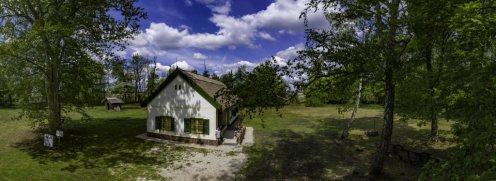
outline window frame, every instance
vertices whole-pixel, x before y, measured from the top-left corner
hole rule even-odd
[[[184,119],[185,123],[185,127],[184,129],[186,133],[193,134],[198,134],[209,135],[210,131],[209,121],[209,119],[199,118],[186,118]],[[186,127],[190,126],[189,127],[189,128]],[[187,122],[189,123],[186,123]]]
[[[171,116],[156,116],[155,119],[156,122],[155,129],[157,129],[160,131],[158,132],[169,131],[175,131],[175,128],[174,130],[175,125],[174,118]],[[160,119],[160,127],[157,127],[157,119]]]

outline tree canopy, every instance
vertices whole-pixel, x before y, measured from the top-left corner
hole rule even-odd
[[[299,57],[290,62],[288,75],[304,76],[308,77],[296,85],[302,88],[310,86],[315,82],[322,84],[322,76],[330,81],[354,83],[360,77],[384,86],[384,124],[378,149],[372,162],[370,176],[381,174],[385,154],[389,148],[395,113],[399,113],[404,118],[422,119],[431,121],[431,137],[437,138],[437,122],[440,116],[454,122],[452,130],[458,147],[449,160],[438,163],[433,163],[426,167],[425,179],[443,179],[494,178],[494,164],[491,158],[495,158],[493,136],[496,132],[491,121],[495,114],[488,106],[494,103],[488,100],[494,100],[494,76],[488,72],[494,72],[494,40],[496,33],[493,26],[496,14],[494,1],[407,1],[395,0],[389,1],[311,0],[307,9],[301,15],[306,21],[306,13],[318,9],[323,10],[331,26],[327,29],[308,29],[306,49],[299,52]],[[341,91],[350,92],[349,87],[345,86],[333,86]]]
[[[124,48],[127,39],[131,38],[138,30],[139,20],[146,17],[143,9],[134,6],[135,0],[80,1],[74,0],[46,0],[42,1],[0,1],[0,48],[2,65],[17,70],[14,75],[17,75],[14,85],[20,90],[15,92],[24,108],[26,116],[38,120],[41,125],[47,124],[51,130],[61,128],[63,122],[62,113],[73,108],[77,110],[86,104],[87,98],[100,90],[99,85],[103,81],[104,63],[114,57],[113,51]],[[35,110],[32,105],[37,105]]]

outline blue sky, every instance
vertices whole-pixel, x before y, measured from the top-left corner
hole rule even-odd
[[[305,41],[303,21],[299,17],[300,13],[306,6],[307,0],[277,0],[273,1],[265,0],[140,0],[136,5],[144,8],[148,15],[148,19],[141,21],[140,33],[135,36],[126,50],[117,52],[121,56],[128,57],[136,53],[150,57],[157,57],[159,71],[165,71],[172,65],[176,65],[184,69],[197,69],[199,73],[203,71],[203,61],[206,61],[207,69],[218,74],[222,74],[235,69],[241,65],[245,65],[251,68],[273,56],[277,58],[283,65],[285,60],[295,56],[297,50],[302,49]],[[329,25],[323,16],[322,12],[318,12],[309,16],[311,27],[324,28]]]

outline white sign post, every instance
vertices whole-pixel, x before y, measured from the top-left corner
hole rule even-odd
[[[58,139],[58,145],[60,145],[60,140],[62,136],[63,138],[63,134],[64,134],[62,130],[56,130],[56,135]]]
[[[49,148],[53,147],[53,135],[49,134],[44,134],[44,146],[51,147]]]
[[[63,137],[63,131],[59,130],[56,130],[56,136],[59,137]]]

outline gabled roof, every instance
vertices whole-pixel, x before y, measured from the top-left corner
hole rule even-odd
[[[107,97],[101,101],[103,102],[101,103],[108,102],[112,104],[124,104],[124,100],[123,102],[121,99],[114,97]]]
[[[176,68],[158,87],[142,104],[142,106],[145,106],[157,96],[169,84],[178,76],[182,78],[192,86],[194,90],[198,92],[201,95],[210,103],[216,108],[218,109],[222,107],[220,101],[215,99],[215,94],[221,89],[226,87],[225,84],[219,81],[190,72],[185,71],[178,68]]]

